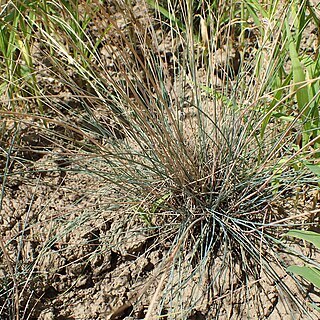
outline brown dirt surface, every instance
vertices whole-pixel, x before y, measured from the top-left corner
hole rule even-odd
[[[15,269],[16,279],[20,284],[18,293],[24,313],[32,315],[31,319],[144,319],[152,300],[158,298],[155,293],[159,286],[164,290],[166,281],[173,287],[180,287],[180,293],[168,294],[166,311],[168,315],[179,310],[180,300],[193,301],[193,307],[183,315],[176,314],[173,319],[212,319],[215,313],[214,308],[219,306],[220,310],[219,319],[245,319],[249,314],[256,319],[282,319],[290,319],[293,313],[295,319],[304,319],[295,305],[288,310],[277,290],[275,282],[269,280],[266,275],[261,274],[260,291],[256,292],[256,287],[242,284],[240,266],[236,266],[234,270],[225,269],[221,278],[223,282],[215,286],[209,295],[207,289],[210,279],[224,262],[223,256],[214,258],[211,272],[200,268],[195,274],[189,262],[181,263],[180,269],[169,275],[165,264],[171,244],[159,241],[144,225],[138,215],[133,212],[129,213],[122,208],[126,196],[120,190],[108,188],[103,178],[83,173],[78,166],[69,162],[63,171],[56,163],[53,152],[34,162],[29,174],[25,167],[22,174],[13,174],[21,170],[18,164],[11,175],[7,177],[1,214],[1,233],[6,244],[7,257],[2,257],[0,269],[3,278],[8,278],[8,265]],[[294,293],[299,295],[294,283],[285,273],[279,265],[273,268]],[[0,297],[2,305],[10,309],[10,288],[9,281],[8,292]],[[188,274],[194,274],[185,286],[179,286],[182,277]],[[249,309],[254,308],[256,298],[262,302],[263,310]],[[113,197],[116,192],[119,204],[110,205],[108,199]],[[247,304],[253,306],[248,309],[240,307]],[[9,319],[5,312],[1,319]],[[163,281],[163,275],[171,279]],[[59,158],[58,149],[55,158]],[[80,163],[85,164],[84,158]],[[294,262],[291,257],[290,265]]]

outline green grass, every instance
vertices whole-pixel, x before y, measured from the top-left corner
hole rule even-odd
[[[37,81],[35,72],[32,50],[35,40],[33,30],[36,18],[39,13],[39,3],[36,1],[9,1],[2,5],[1,12],[0,37],[0,49],[1,69],[2,73],[0,91],[2,96],[5,96],[10,109],[16,108],[16,104],[12,103],[11,100],[22,96],[39,95],[39,89],[37,85]],[[37,107],[41,108],[40,103]]]
[[[320,273],[319,264],[317,261],[311,260],[306,257],[302,257],[304,261],[308,262],[308,265],[301,266],[295,265],[290,265],[287,269],[287,271],[297,276],[301,276],[305,280],[309,282],[310,284],[318,289],[320,288]],[[299,239],[312,243],[317,250],[320,246],[319,239],[320,241],[320,234],[317,232],[302,230],[291,230],[284,235],[288,237],[293,237]],[[314,303],[311,303],[312,306],[319,311],[320,310],[318,305]]]
[[[294,207],[299,191],[307,184],[310,190],[319,190],[319,178],[311,174],[306,165],[317,168],[319,161],[319,58],[317,53],[304,52],[303,38],[309,25],[318,23],[317,12],[305,1],[288,1],[285,5],[275,2],[242,1],[229,3],[189,1],[148,1],[150,17],[140,20],[130,4],[117,3],[118,18],[93,2],[52,1],[48,2],[18,2],[21,7],[12,5],[2,12],[8,28],[2,27],[1,69],[5,71],[5,86],[8,93],[3,100],[13,107],[0,110],[0,119],[25,122],[42,130],[41,134],[63,149],[83,171],[101,177],[105,182],[121,189],[126,195],[128,219],[136,214],[160,245],[165,239],[173,244],[158,271],[163,276],[146,314],[159,313],[165,309],[175,317],[186,319],[197,302],[196,295],[185,298],[189,289],[204,285],[204,279],[196,275],[208,273],[212,280],[205,284],[206,292],[213,292],[211,316],[218,317],[223,305],[215,287],[223,297],[225,290],[243,291],[245,305],[255,307],[251,318],[263,318],[264,306],[258,295],[262,274],[274,281],[280,296],[295,303],[303,315],[313,317],[312,313],[277,273],[285,273],[287,266],[277,248],[279,235],[306,222],[272,213],[271,206],[287,201]],[[37,89],[41,77],[51,78],[68,90],[67,103],[60,93],[55,94]],[[50,67],[36,73],[29,45],[35,39],[40,42],[40,54]],[[224,279],[235,269],[234,277],[241,279],[238,284],[228,287]],[[12,313],[17,320],[20,308],[12,290]],[[81,164],[81,156],[98,159],[89,169]],[[23,73],[16,59],[18,49],[25,63]],[[26,79],[35,91],[23,90],[21,79]],[[8,143],[4,143],[0,151],[9,160]],[[8,275],[9,283],[19,291],[14,275]],[[22,103],[31,107],[23,112],[19,107]],[[68,231],[72,232],[80,222],[75,222]],[[222,51],[228,63],[219,60]],[[250,317],[243,309],[238,316]],[[121,199],[110,199],[111,205]]]

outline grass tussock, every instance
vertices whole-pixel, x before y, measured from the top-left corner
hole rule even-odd
[[[59,148],[60,162],[72,162],[76,170],[99,176],[104,182],[120,189],[125,199],[112,198],[110,202],[126,202],[126,219],[137,217],[157,248],[170,243],[153,280],[145,285],[144,292],[156,285],[145,313],[146,319],[161,315],[171,319],[189,319],[191,311],[200,306],[210,318],[231,317],[262,319],[268,316],[264,307],[268,294],[264,288],[266,283],[275,287],[283,304],[313,318],[312,311],[284,280],[286,265],[278,249],[283,246],[278,239],[288,228],[301,226],[311,216],[307,211],[291,215],[283,210],[283,203],[289,203],[291,208],[301,201],[299,191],[307,186],[307,191],[318,190],[320,184],[307,166],[319,166],[319,82],[318,51],[310,52],[303,42],[305,35],[319,19],[317,8],[308,1],[271,2],[239,1],[148,1],[136,4],[126,1],[99,2],[93,1],[11,2],[2,8],[4,19],[11,28],[1,29],[1,68],[6,71],[1,89],[3,107],[1,112],[3,139],[1,146],[2,157],[6,160],[2,182],[10,177],[10,162],[13,156],[19,156],[21,163],[33,163],[36,159],[26,157],[26,143],[33,154],[50,153]],[[15,317],[19,319],[19,291],[4,290],[14,302],[10,307]],[[26,138],[25,128],[33,128],[38,138],[37,147]],[[113,316],[137,302],[133,297],[113,312]],[[11,286],[20,288],[13,270],[7,278],[12,279]],[[2,256],[6,257],[5,241],[1,239]],[[317,224],[316,219],[308,222],[310,226]],[[83,165],[83,159],[89,160],[90,165]],[[2,259],[10,267],[9,259]],[[243,308],[236,307],[241,301]],[[318,202],[313,209],[317,212]]]

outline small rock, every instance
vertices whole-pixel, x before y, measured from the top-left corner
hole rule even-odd
[[[46,309],[41,312],[38,319],[41,320],[54,320],[55,318],[53,310],[53,308],[49,308],[51,309]]]

